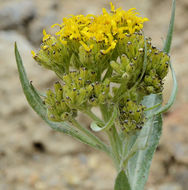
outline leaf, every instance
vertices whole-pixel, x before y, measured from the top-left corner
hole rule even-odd
[[[110,119],[106,124],[104,127],[99,127],[96,122],[92,122],[90,127],[91,127],[92,130],[96,132],[103,131],[103,130],[107,130],[114,124],[115,120],[117,117],[117,109],[115,106],[112,114],[112,115]]]
[[[160,103],[148,108],[143,111],[146,112],[150,110],[154,109],[162,105],[162,102],[160,102]]]
[[[131,188],[127,177],[125,171],[121,170],[123,171],[120,171],[116,179],[115,184],[114,190],[131,190]]]
[[[163,51],[167,53],[168,53],[170,52],[172,40],[174,27],[175,17],[176,4],[176,0],[172,0],[172,9],[170,22],[167,35],[164,46]]]
[[[172,3],[172,10],[170,22],[167,35],[164,46],[163,50],[164,52],[169,53],[171,48],[173,34],[175,18],[176,2],[176,0],[173,0]],[[172,75],[173,81],[173,87],[172,92],[167,104],[164,106],[153,115],[155,115],[166,112],[167,111],[168,111],[173,104],[175,100],[177,94],[178,86],[176,77],[175,72],[171,63],[170,61],[170,67]]]
[[[71,136],[79,140],[84,143],[89,145],[95,148],[102,149],[99,145],[94,142],[89,138],[83,134],[83,133],[72,127],[72,126],[65,122],[59,122],[59,123],[48,120],[46,113],[47,111],[45,105],[44,105],[42,100],[37,92],[33,86],[31,82],[29,82],[23,65],[22,60],[18,51],[16,43],[15,44],[15,54],[17,66],[19,74],[20,81],[25,95],[28,102],[35,112],[54,130],[62,132]]]
[[[131,184],[131,188],[134,190],[143,190],[145,184],[147,180],[149,170],[152,159],[160,138],[162,130],[162,118],[161,113],[168,110],[172,105],[174,102],[176,96],[177,90],[177,81],[175,75],[175,73],[171,64],[170,62],[170,66],[174,83],[174,84],[171,96],[167,104],[163,107],[156,107],[155,109],[149,110],[148,111],[146,116],[150,118],[146,123],[143,129],[140,133],[141,136],[139,136],[132,148],[141,148],[146,143],[147,146],[145,150],[141,150],[136,153],[128,162],[128,177]],[[172,5],[172,10],[171,19],[169,27],[167,36],[164,47],[164,52],[169,53],[170,51],[173,33],[175,14],[176,0],[173,0]],[[151,95],[147,97],[145,97],[144,102],[147,107],[153,106],[158,104],[162,101],[162,97],[159,95]],[[144,141],[144,133],[146,138]],[[140,144],[138,143],[143,142]],[[147,136],[148,133],[148,138]]]
[[[134,145],[131,148],[131,152],[135,155],[131,157],[128,162],[128,176],[132,190],[143,190],[145,184],[147,180],[149,170],[152,159],[160,138],[162,129],[162,119],[161,115],[158,115],[154,118],[150,118],[146,123],[136,140]],[[155,105],[161,102],[162,98],[161,96],[152,94],[152,95],[145,97],[143,103],[145,106],[149,106]],[[155,112],[158,108],[150,110],[146,114],[146,116],[151,114],[151,112]],[[139,150],[138,152],[138,149],[145,149],[143,150]]]

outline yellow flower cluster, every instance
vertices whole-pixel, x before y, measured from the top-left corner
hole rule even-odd
[[[62,80],[62,86],[59,82],[54,85],[55,91],[47,90],[45,101],[48,111],[48,116],[50,120],[57,121],[68,121],[76,116],[77,111],[82,111],[87,108],[87,110],[95,106],[109,106],[109,110],[115,104],[119,110],[117,119],[121,129],[127,133],[142,128],[145,120],[144,107],[140,104],[144,96],[162,92],[163,88],[163,78],[167,75],[169,66],[169,56],[152,45],[151,38],[146,38],[142,32],[144,22],[149,20],[146,18],[139,17],[134,8],[127,11],[122,10],[121,8],[116,9],[111,2],[111,10],[109,14],[104,8],[102,15],[82,15],[72,16],[68,18],[64,18],[62,24],[56,24],[51,27],[58,25],[60,28],[55,37],[43,31],[43,42],[40,47],[40,50],[36,53],[32,51],[34,59],[42,66],[55,72],[58,77]]]
[[[56,25],[60,26],[60,30],[56,34],[60,39],[60,40],[64,45],[68,43],[72,43],[72,40],[76,40],[83,46],[85,50],[89,52],[93,48],[95,43],[102,43],[105,49],[101,51],[104,54],[108,53],[111,50],[115,48],[117,43],[119,39],[125,38],[126,34],[132,34],[137,31],[140,31],[143,27],[143,23],[148,20],[147,18],[137,17],[139,13],[135,12],[135,9],[133,8],[127,11],[122,10],[121,8],[115,9],[114,5],[111,2],[111,11],[112,12],[108,13],[105,8],[102,15],[90,15],[92,14],[86,16],[82,15],[73,16],[72,14],[70,18],[64,18],[62,24],[55,24],[51,27],[57,26]],[[44,32],[44,40],[50,36]]]

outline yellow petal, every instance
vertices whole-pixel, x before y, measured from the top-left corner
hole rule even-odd
[[[105,50],[101,50],[102,55],[103,54],[106,54],[110,52],[110,51],[116,47],[116,41],[114,41],[110,44],[112,45],[107,49]]]
[[[115,7],[112,2],[110,2],[111,10],[113,13],[115,11]]]
[[[57,23],[55,24],[54,24],[50,27],[52,28],[56,26],[62,27],[61,26],[61,25]]]
[[[31,52],[33,57],[37,56],[36,55],[36,53],[32,50]]]
[[[67,45],[67,40],[66,42],[63,38],[62,40],[62,36],[61,35],[60,40],[63,45]]]
[[[43,29],[43,33],[44,37],[43,35],[43,41],[47,40],[51,35],[46,33],[45,29]]]
[[[80,43],[84,48],[87,52],[90,52],[93,47],[91,44],[89,48],[83,41],[80,41]]]

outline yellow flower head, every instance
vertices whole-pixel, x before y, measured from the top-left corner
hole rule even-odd
[[[51,27],[53,27],[56,25],[60,26],[60,30],[55,34],[60,37],[60,39],[63,44],[66,44],[66,42],[75,43],[72,41],[78,41],[83,46],[86,51],[90,51],[90,49],[94,48],[92,44],[99,43],[103,44],[104,49],[101,49],[104,54],[109,52],[116,47],[116,43],[120,40],[124,38],[128,34],[132,34],[139,31],[143,28],[143,23],[148,20],[147,18],[137,17],[139,13],[135,12],[134,8],[127,11],[122,10],[122,8],[115,9],[114,5],[110,2],[111,8],[110,14],[105,10],[107,9],[103,9],[103,15],[78,15],[76,16],[72,15],[68,18],[64,18],[62,24],[56,24]],[[48,36],[44,30],[44,39],[42,40],[48,39],[49,35]]]

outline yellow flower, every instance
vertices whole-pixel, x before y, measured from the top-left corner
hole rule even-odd
[[[52,35],[46,33],[45,28],[43,31],[43,41],[44,41],[48,39],[50,39],[48,38]]]
[[[116,45],[116,41],[113,41],[111,45],[108,49],[104,50],[101,50],[102,55],[103,54],[106,54],[110,52],[110,50],[114,49]]]
[[[33,57],[33,59],[36,55],[36,54],[32,49],[31,53]]]
[[[110,2],[111,10],[111,12],[115,12],[115,7],[112,2]]]
[[[78,15],[76,16],[72,15],[68,18],[64,18],[62,24],[56,24],[51,27],[59,26],[60,30],[56,34],[59,38],[63,45],[67,44],[68,41],[73,44],[76,42],[80,42],[80,43],[88,53],[93,47],[91,44],[102,43],[102,52],[105,54],[114,49],[119,40],[123,39],[127,34],[132,34],[139,31],[143,28],[143,23],[149,20],[146,18],[138,17],[139,13],[135,12],[135,8],[130,9],[127,11],[122,10],[122,8],[115,9],[115,6],[110,2],[111,10],[109,14],[106,10],[107,9],[103,9],[103,13],[100,15],[92,15],[90,14],[85,16],[83,15]],[[49,38],[50,36],[48,33],[47,35],[45,29],[42,34],[44,34],[43,41]],[[86,45],[90,43],[90,46]]]
[[[90,45],[89,47],[82,41],[80,41],[80,43],[84,48],[87,52],[90,52],[93,47],[93,45]]]

